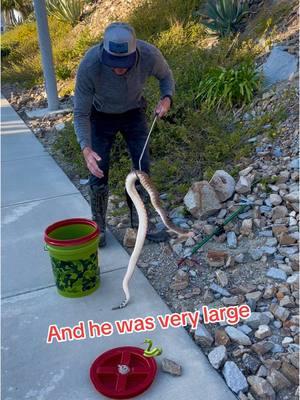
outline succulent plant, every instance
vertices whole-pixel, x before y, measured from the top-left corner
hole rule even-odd
[[[78,22],[81,15],[83,11],[84,4],[84,0],[47,0],[47,8],[48,14],[53,16],[61,21],[68,22],[73,26]]]
[[[214,31],[218,32],[221,36],[225,36],[238,31],[238,27],[243,17],[249,13],[248,6],[244,1],[238,0],[209,0],[207,7],[207,13],[205,16],[210,20],[206,21],[202,21],[205,26]]]

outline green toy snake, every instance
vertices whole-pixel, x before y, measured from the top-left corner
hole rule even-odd
[[[152,349],[152,347],[153,343],[151,339],[145,339],[144,343],[147,344],[148,344],[148,348],[144,351],[143,355],[146,357],[155,357],[161,355],[163,351],[162,348],[160,348],[156,347]]]

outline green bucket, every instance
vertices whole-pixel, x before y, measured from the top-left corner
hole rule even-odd
[[[99,228],[95,222],[82,218],[75,218],[57,222],[49,226],[45,231],[44,239],[46,243],[45,250],[49,251],[53,272],[57,289],[59,294],[66,297],[82,297],[93,293],[100,285],[100,271],[98,263]]]

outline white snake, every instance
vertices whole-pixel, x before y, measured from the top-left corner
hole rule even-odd
[[[135,183],[138,179],[141,184],[148,193],[152,204],[156,211],[160,216],[164,224],[169,230],[174,232],[180,236],[188,238],[194,236],[194,232],[185,230],[174,225],[168,218],[166,213],[161,206],[159,195],[150,178],[145,172],[138,170],[134,170],[128,174],[125,185],[128,194],[131,198],[137,211],[139,223],[135,245],[129,261],[126,273],[123,279],[123,288],[125,295],[125,300],[118,306],[112,309],[120,309],[126,307],[130,299],[130,294],[128,286],[144,244],[146,236],[148,223],[146,209],[135,187]]]

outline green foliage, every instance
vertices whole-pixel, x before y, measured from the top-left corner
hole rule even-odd
[[[247,25],[245,33],[249,36],[256,38],[261,36],[270,35],[276,31],[276,26],[292,11],[293,7],[296,7],[298,3],[296,0],[282,0],[279,2],[274,2],[270,5],[269,3],[264,4],[260,10],[260,11]]]
[[[10,52],[11,52],[11,48],[8,46],[1,46],[1,60],[5,57],[9,56]]]
[[[37,30],[35,22],[29,22],[17,26],[13,29],[6,32],[1,35],[2,43],[2,48],[9,48],[10,50],[9,54],[2,59],[2,76],[3,82],[18,82],[25,87],[31,87],[36,84],[42,83],[43,76],[42,72],[39,49]],[[70,25],[58,21],[51,17],[49,19],[49,28],[52,41],[55,43],[60,41],[67,36],[71,29]]]
[[[209,109],[215,108],[219,108],[220,106],[231,107],[234,105],[240,105],[249,103],[252,100],[254,93],[259,87],[259,76],[253,64],[243,63],[235,68],[231,68],[227,69],[220,67],[211,70],[208,74],[204,76],[199,85],[196,101],[201,102],[205,102]]]
[[[56,67],[56,71],[59,79],[65,80],[70,78],[74,78],[75,72],[83,56],[87,49],[98,42],[100,38],[91,36],[89,29],[86,26],[80,33],[77,37],[72,40],[72,46],[68,43],[70,39],[68,36],[65,40],[61,40],[58,46],[53,49],[55,63]]]
[[[246,123],[235,121],[229,105],[242,104],[250,100],[259,82],[253,66],[254,59],[259,53],[260,49],[255,40],[240,37],[232,47],[232,37],[228,36],[213,37],[207,33],[207,27],[190,17],[195,9],[199,7],[199,0],[145,0],[140,7],[134,10],[128,21],[135,27],[138,38],[146,40],[159,48],[166,58],[173,72],[176,83],[176,91],[173,107],[165,118],[157,123],[151,137],[150,150],[152,163],[151,175],[160,192],[167,192],[169,201],[179,202],[185,194],[192,180],[209,179],[216,169],[223,168],[234,173],[234,167],[241,158],[250,154],[254,145],[247,142],[249,138],[265,132],[271,135],[278,131],[278,121],[285,117],[278,110]],[[58,78],[63,89],[60,93],[70,93],[74,85],[75,70],[87,49],[98,42],[102,37],[91,34],[88,26],[78,26],[73,31],[71,25],[49,17],[55,64]],[[35,24],[24,24],[24,28],[19,27],[2,35],[2,42],[12,51],[3,60],[4,78],[20,82],[35,82],[42,79]],[[123,139],[119,134],[112,149],[109,180],[112,191],[123,196],[125,177],[131,169],[131,161]],[[75,136],[73,124],[69,123],[57,138],[54,149],[75,167],[75,173],[84,178],[89,174]],[[147,118],[150,124],[153,118],[153,110],[160,97],[158,82],[152,77],[146,85],[144,94],[148,102]],[[215,105],[206,97],[211,84],[216,84],[217,89],[212,95],[216,96]],[[266,124],[270,125],[269,129],[263,128]],[[206,83],[206,96],[203,88]]]
[[[73,27],[79,22],[81,14],[82,14],[84,5],[84,0],[48,0],[46,2],[48,14],[54,17],[60,21],[70,23]]]
[[[192,13],[198,7],[202,0],[147,0],[142,2],[140,6],[134,10],[133,14],[130,17],[128,22],[134,27],[137,35],[140,39],[149,40],[150,37],[158,34],[163,31],[168,30],[174,23],[178,22],[185,23],[189,21]]]
[[[221,36],[229,35],[238,31],[240,22],[244,16],[248,14],[248,11],[246,3],[239,0],[209,0],[207,7],[207,13],[206,17],[209,19],[208,22],[202,21],[208,28],[216,32]]]
[[[65,128],[61,131],[60,131],[56,140],[53,147],[54,150],[62,155],[65,160],[69,162],[74,166],[75,172],[83,178],[88,176],[88,170],[86,166],[85,161],[81,152],[81,150],[76,138],[74,127],[73,123],[67,121]]]

